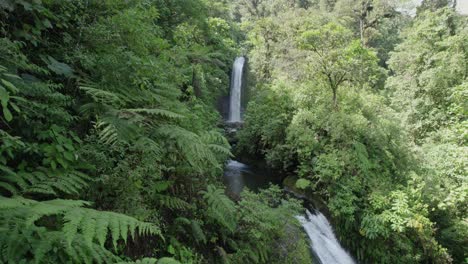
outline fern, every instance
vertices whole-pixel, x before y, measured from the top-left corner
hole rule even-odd
[[[159,128],[155,131],[156,134],[174,141],[179,152],[188,163],[194,168],[202,172],[207,165],[210,165],[221,170],[221,164],[218,159],[220,159],[219,153],[222,153],[224,157],[231,155],[229,145],[223,136],[216,132],[210,132],[202,136],[178,126],[170,125],[166,125]]]
[[[126,110],[132,113],[145,114],[150,115],[154,115],[171,119],[179,119],[184,117],[184,116],[167,110],[159,109],[154,109],[143,108],[139,109],[128,109]]]
[[[79,87],[82,90],[93,99],[94,102],[112,105],[116,104],[120,104],[121,99],[118,94],[108,91],[91,87],[94,84],[91,84],[87,85],[83,85]]]
[[[98,136],[101,142],[106,145],[114,145],[120,142],[127,142],[136,141],[142,133],[142,129],[138,124],[139,120],[132,115],[126,115],[125,113],[118,110],[111,110],[100,116],[100,117],[96,123],[96,129],[98,132]]]
[[[173,181],[161,180],[156,182],[155,182],[152,187],[153,188],[155,192],[153,195],[153,197],[157,204],[162,207],[165,208],[172,210],[184,210],[193,208],[193,205],[190,204],[180,198],[177,197],[173,195],[163,193],[173,184]]]
[[[173,210],[176,209],[180,210],[189,209],[193,207],[192,205],[181,199],[177,197],[171,195],[157,194],[156,193],[155,197],[158,202],[160,206]]]
[[[172,258],[164,257],[166,258],[160,258],[162,259],[158,260],[157,264],[180,264],[180,262]]]
[[[116,264],[180,264],[180,262],[172,258],[165,257],[158,260],[154,258],[146,258],[139,260],[128,262],[119,262]]]
[[[35,171],[31,172],[21,171],[16,173],[7,167],[0,165],[0,190],[4,190],[13,195],[36,194],[43,194],[58,197],[60,193],[67,194],[79,194],[81,190],[88,186],[89,176],[75,170],[68,170],[60,169],[52,171],[45,168],[40,167]]]
[[[88,202],[75,200],[63,200],[59,199],[39,202],[21,197],[7,198],[0,195],[0,220],[2,232],[0,236],[0,249],[3,254],[0,257],[0,261],[9,262],[27,259],[29,255],[35,256],[35,262],[39,263],[56,255],[72,258],[77,263],[109,262],[119,258],[105,248],[105,242],[110,238],[115,250],[119,240],[126,242],[129,235],[134,238],[137,231],[141,236],[148,235],[161,235],[159,228],[152,224],[139,221],[131,217],[111,212],[104,212],[82,207],[90,204]]]
[[[184,217],[179,217],[174,220],[175,225],[174,226],[175,229],[185,234],[189,234],[192,236],[196,243],[200,243],[205,244],[207,243],[207,239],[205,234],[203,230],[202,229],[201,224],[199,220],[190,220]]]
[[[183,118],[182,115],[163,109],[148,108],[134,109],[124,109],[116,110],[118,109],[107,108],[104,113],[100,114],[95,126],[99,137],[102,143],[108,145],[114,145],[119,142],[133,142],[137,141],[141,138],[149,138],[145,141],[153,140],[149,136],[150,131],[159,125],[159,121],[152,116],[154,116],[171,120]]]
[[[212,151],[223,156],[224,157],[232,157],[232,155],[230,151],[230,147],[229,143],[225,137],[220,133],[216,131],[207,131],[203,136],[202,134],[202,139]]]
[[[206,244],[207,240],[206,236],[201,227],[200,222],[196,220],[192,220],[191,223],[191,228],[192,234],[196,242],[198,243],[203,242],[201,243]]]
[[[227,228],[230,232],[234,232],[237,224],[236,221],[236,216],[235,214],[236,210],[234,202],[227,197],[224,193],[223,189],[219,189],[212,185],[208,185],[206,191],[202,191],[203,197],[208,205],[208,215],[212,218],[219,224]]]
[[[157,259],[151,258],[145,258],[140,260],[128,262],[118,262],[118,264],[157,264]]]

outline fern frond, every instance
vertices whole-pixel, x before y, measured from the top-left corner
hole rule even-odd
[[[141,133],[141,128],[138,124],[141,118],[136,118],[135,115],[126,113],[120,110],[112,109],[101,115],[97,122],[95,126],[98,132],[98,136],[100,141],[104,144],[109,145],[114,145],[119,142],[125,142],[136,141]]]
[[[134,261],[126,262],[119,262],[116,264],[181,264],[180,262],[172,258],[165,257],[158,260],[154,258],[146,258]]]
[[[61,233],[59,232],[50,232],[47,237],[41,237],[41,238],[43,242],[40,243],[39,242],[37,246],[33,246],[33,250],[32,250],[34,257],[34,262],[37,263],[41,263],[45,257],[47,253],[51,251],[53,248],[55,244],[60,242],[61,238],[60,239]]]
[[[217,131],[212,130],[205,133],[202,137],[203,140],[212,151],[227,157],[231,157],[233,156],[231,152],[230,151],[230,145],[228,141],[223,135],[223,134]]]
[[[84,241],[87,245],[91,247],[95,238],[97,239],[96,233],[97,231],[97,222],[96,218],[90,218],[83,222],[81,226]]]
[[[12,195],[17,195],[18,193],[17,187],[16,189],[12,184],[11,184],[4,182],[0,182],[0,189],[6,190],[7,191]]]
[[[192,205],[181,199],[177,197],[169,195],[157,194],[156,197],[157,200],[161,206],[169,209],[172,210],[176,209],[181,210],[188,209],[192,207]]]
[[[157,263],[158,264],[181,264],[180,262],[172,258],[165,257],[160,259],[159,259]]]
[[[234,202],[227,197],[224,193],[224,190],[216,188],[214,185],[208,185],[206,191],[202,191],[203,197],[208,205],[209,216],[210,216],[219,224],[226,227],[229,231],[234,232],[236,226],[235,209],[236,211]]]
[[[93,101],[100,103],[108,104],[111,105],[120,103],[122,101],[118,94],[112,92],[99,89],[88,86],[79,86],[79,89],[82,90],[93,99]]]
[[[184,118],[184,116],[171,111],[160,109],[138,108],[140,109],[126,109],[126,111],[130,111],[128,112],[143,114],[154,115],[166,118],[173,119],[179,119]]]
[[[207,146],[214,152],[220,154],[224,156],[231,157],[233,157],[232,152],[231,154],[230,148],[224,146],[212,144],[208,144]]]
[[[156,129],[155,133],[159,136],[166,137],[174,142],[177,148],[187,162],[194,168],[201,171],[209,165],[214,167],[221,168],[217,153],[208,145],[213,142],[207,142],[209,137],[207,136],[201,136],[195,133],[174,125],[165,125]],[[220,148],[216,150],[222,149]]]
[[[107,238],[107,232],[109,224],[109,221],[108,216],[110,215],[105,214],[101,214],[96,217],[96,228],[94,234],[94,236],[97,240],[99,244],[103,247]],[[89,238],[86,239],[90,240],[89,239],[93,240],[93,237]]]
[[[112,242],[113,244],[115,249],[117,249],[117,242],[120,237],[121,234],[120,229],[120,222],[123,222],[127,219],[119,221],[119,219],[115,217],[110,217],[109,226],[110,232],[111,230]]]
[[[141,222],[131,217],[116,213],[99,211],[82,207],[89,205],[90,202],[74,200],[62,200],[58,199],[40,202],[19,197],[8,198],[0,196],[0,220],[2,231],[0,235],[0,251],[6,254],[0,254],[0,262],[15,259],[19,263],[21,259],[26,259],[30,256],[34,256],[36,263],[50,262],[56,263],[61,252],[78,263],[97,263],[108,262],[115,263],[118,258],[103,246],[109,236],[115,248],[119,239],[126,242],[129,233],[133,234],[137,231],[142,235],[161,235],[159,228],[151,223]],[[54,227],[49,226],[52,220]]]
[[[154,140],[145,136],[141,136],[133,145],[135,148],[145,152],[146,153],[150,153],[154,154],[155,157],[160,157],[162,153],[161,145]]]
[[[153,258],[145,258],[143,259],[130,262],[119,262],[116,264],[158,264],[157,259]]]
[[[78,194],[83,189],[88,186],[87,182],[91,179],[87,175],[73,170],[63,170],[49,171],[44,168],[38,168],[38,171],[31,172],[21,171],[17,173],[11,172],[8,174],[4,174],[0,176],[0,187],[8,191],[13,195],[30,194],[43,194],[57,196],[58,192],[66,194]]]
[[[15,197],[15,199],[8,198],[1,196],[0,197],[0,210],[5,209],[9,209],[23,206],[28,205],[30,205],[36,202],[36,201],[28,199],[21,197]]]
[[[191,226],[192,234],[196,242],[198,243],[202,242],[204,245],[207,241],[204,231],[203,233],[203,231],[199,222],[195,220],[192,220],[191,222]]]
[[[66,214],[64,216],[64,221],[65,223],[63,227],[64,236],[69,246],[71,246],[72,241],[74,240],[75,236],[78,232],[78,229],[81,222],[84,216],[77,207]]]

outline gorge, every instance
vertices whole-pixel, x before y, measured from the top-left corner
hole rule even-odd
[[[468,15],[458,12],[466,0],[420,0],[420,5],[408,15],[407,0],[0,0],[0,264],[100,263],[105,264],[324,264],[376,263],[383,264],[468,264]]]
[[[325,216],[315,208],[304,208],[305,215],[296,217],[300,222],[309,238],[310,242],[311,253],[315,263],[322,264],[354,264],[355,262],[340,244],[334,233],[331,225]],[[239,196],[242,191],[245,187],[251,190],[257,191],[262,188],[267,188],[271,184],[281,184],[281,177],[270,170],[257,166],[253,167],[235,160],[229,160],[225,168],[223,180],[226,186],[226,192]],[[245,57],[237,57],[233,63],[232,78],[230,89],[230,107],[228,123],[241,123],[241,107],[243,71],[245,61]],[[306,203],[310,206],[313,203]]]

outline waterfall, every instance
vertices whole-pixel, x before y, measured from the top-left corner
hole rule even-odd
[[[330,224],[324,215],[317,211],[315,215],[306,210],[306,217],[302,216],[297,216],[297,217],[303,226],[310,239],[311,246],[314,256],[323,264],[354,264],[355,262],[351,257],[340,245],[334,234]]]
[[[245,57],[237,57],[234,62],[233,66],[232,75],[231,85],[230,98],[230,105],[229,118],[228,122],[238,123],[242,121],[241,116],[241,97],[243,70],[245,62]]]

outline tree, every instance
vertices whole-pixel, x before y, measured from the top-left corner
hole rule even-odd
[[[395,19],[399,19],[400,14],[397,10],[400,5],[401,7],[401,1],[391,0],[361,0],[357,1],[351,0],[339,0],[335,7],[334,12],[341,16],[346,16],[352,18],[353,22],[352,26],[356,28],[359,33],[359,37],[362,44],[366,47],[370,47],[369,43],[379,34],[381,26],[389,20]]]
[[[456,10],[457,0],[423,0],[421,4],[417,9],[417,13],[419,14],[427,10],[431,11],[435,11],[438,9],[440,9],[446,7],[450,7]]]
[[[432,209],[429,217],[437,226],[437,237],[441,244],[446,247],[456,263],[463,262],[467,252],[465,235],[466,225],[464,218],[468,209],[466,205],[467,182],[466,171],[467,161],[466,122],[468,79],[468,37],[466,25],[467,18],[459,15],[448,6],[434,11],[426,10],[418,15],[412,27],[406,31],[404,40],[391,55],[389,66],[395,74],[386,81],[392,105],[400,114],[402,122],[415,144],[415,149],[419,154],[421,174],[416,180],[416,184],[424,187],[421,192],[425,201]]]
[[[377,65],[377,58],[375,54],[365,48],[357,41],[350,41],[352,38],[352,32],[337,24],[330,23],[316,30],[310,30],[303,33],[301,37],[301,46],[305,49],[311,51],[310,61],[312,76],[318,76],[325,82],[332,93],[333,108],[337,109],[338,105],[337,95],[339,88],[347,82],[362,86],[366,84],[372,85],[376,83],[379,73],[379,68]]]
[[[458,122],[460,117],[452,114],[450,108],[456,87],[466,82],[468,68],[466,63],[467,59],[468,41],[465,24],[466,18],[458,15],[455,11],[445,7],[433,13],[427,12],[419,16],[413,27],[407,30],[404,42],[399,45],[389,61],[390,69],[396,73],[387,81],[387,87],[393,93],[392,103],[395,108],[403,114],[403,119],[415,141],[420,142],[426,137],[442,127]]]

